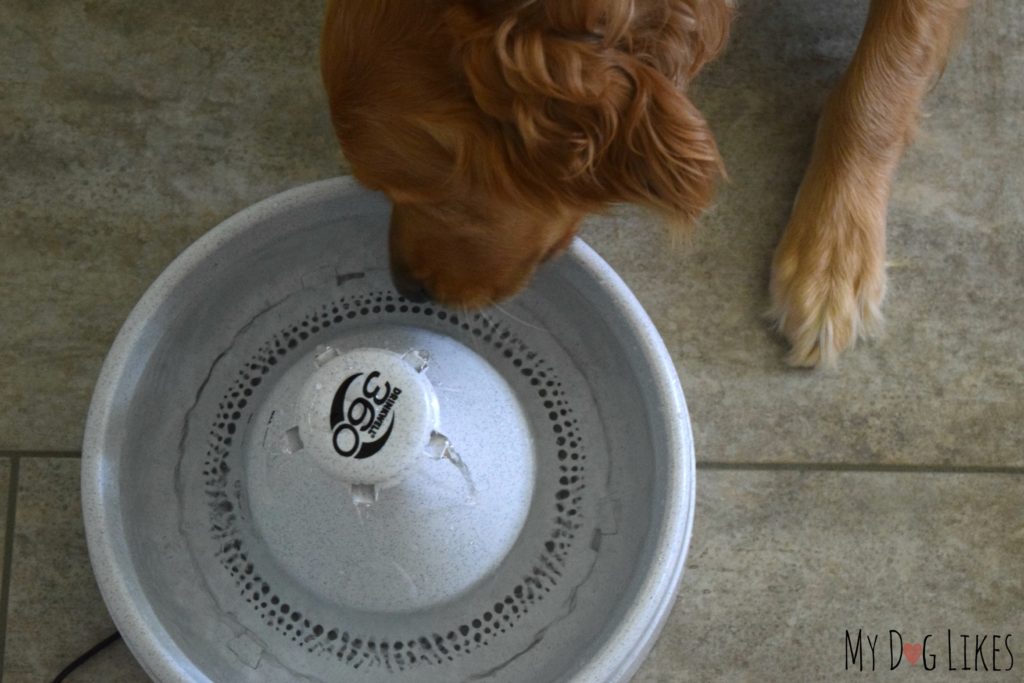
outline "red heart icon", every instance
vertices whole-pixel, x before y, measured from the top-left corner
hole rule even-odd
[[[923,649],[923,645],[919,643],[905,643],[903,646],[903,654],[910,663],[912,665],[916,665],[922,654]]]

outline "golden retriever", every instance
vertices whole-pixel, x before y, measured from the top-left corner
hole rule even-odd
[[[391,264],[397,287],[409,297],[429,296],[449,306],[480,307],[510,296],[526,284],[537,265],[567,246],[585,216],[620,201],[650,206],[673,225],[690,226],[712,199],[724,169],[709,125],[686,95],[688,84],[725,45],[733,9],[720,0],[330,0],[322,37],[321,67],[336,132],[356,179],[392,199]],[[965,11],[965,0],[872,0],[863,37],[850,65],[824,108],[811,161],[772,265],[772,314],[791,346],[789,361],[797,365],[831,364],[842,350],[878,328],[885,285],[885,218],[891,176],[914,129],[921,97],[943,66],[954,31]]]

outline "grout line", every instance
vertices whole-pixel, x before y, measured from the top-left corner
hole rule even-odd
[[[977,474],[1024,475],[1024,466],[984,466],[964,465],[876,463],[757,462],[741,461],[736,462],[716,461],[697,461],[697,468],[712,471],[788,471],[894,473],[935,474]],[[80,451],[44,451],[0,450],[0,458],[53,458],[76,459],[81,457]]]
[[[890,473],[929,474],[947,474],[1024,475],[1024,467],[1016,466],[931,465],[851,463],[794,463],[790,462],[774,463],[703,461],[697,461],[697,470],[722,471],[770,471]]]
[[[7,514],[3,552],[2,568],[3,576],[2,586],[0,586],[0,682],[3,678],[7,634],[6,630],[9,606],[10,589],[16,514],[20,459],[15,456],[11,461],[9,476],[9,482],[7,506]]]
[[[1024,466],[991,466],[924,464],[920,465],[893,463],[869,463],[759,462],[740,461],[736,462],[716,461],[697,461],[697,468],[712,471],[804,471],[839,472],[896,473],[935,474],[981,474],[1024,475]],[[53,458],[76,459],[81,457],[80,451],[0,450],[0,458]]]
[[[53,451],[37,450],[0,450],[0,458],[61,458],[72,459],[81,457],[80,451],[65,451],[57,450]]]

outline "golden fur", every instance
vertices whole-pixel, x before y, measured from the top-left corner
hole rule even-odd
[[[882,320],[880,309],[885,290],[885,224],[891,179],[904,149],[913,136],[922,96],[943,68],[952,39],[967,6],[964,0],[873,0],[863,36],[850,66],[830,96],[821,117],[813,153],[788,224],[774,258],[771,282],[772,314],[791,347],[788,362],[798,366],[833,365],[839,353],[860,338],[879,333]]]
[[[649,205],[675,225],[690,224],[710,202],[723,168],[711,131],[685,93],[690,80],[724,47],[731,11],[723,0],[330,0],[322,38],[321,67],[336,133],[356,178],[392,199],[391,266],[400,288],[420,287],[444,304],[480,307],[513,294],[526,283],[538,264],[567,245],[583,217],[618,201]],[[873,0],[863,42],[823,115],[813,157],[775,260],[772,282],[773,313],[793,348],[790,360],[798,365],[826,362],[881,320],[877,311],[884,291],[884,222],[889,180],[910,133],[923,92],[941,65],[962,3],[942,0]]]

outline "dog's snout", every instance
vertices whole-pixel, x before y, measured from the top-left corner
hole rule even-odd
[[[401,264],[397,264],[392,260],[390,269],[393,284],[397,292],[403,297],[413,303],[424,303],[430,300],[430,295],[424,284],[413,277]]]
[[[395,281],[396,288],[400,295],[412,303],[425,303],[430,301],[430,295],[426,288],[420,283],[412,280],[400,283]]]
[[[391,227],[389,231],[389,266],[392,282],[397,292],[406,299],[414,303],[425,303],[431,299],[429,292],[423,282],[414,277],[399,247],[400,241],[400,232],[399,227],[396,223],[396,217],[393,213]],[[394,213],[398,212],[397,206]]]

